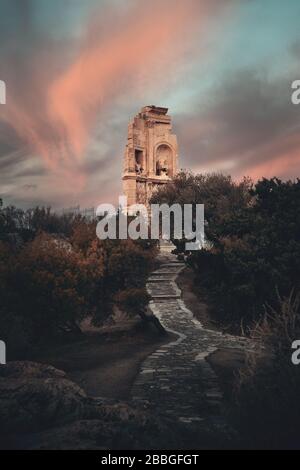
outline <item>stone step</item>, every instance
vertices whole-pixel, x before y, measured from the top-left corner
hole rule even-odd
[[[180,290],[175,283],[167,281],[161,281],[159,282],[154,282],[147,284],[147,290],[149,294],[150,294],[152,298],[180,298],[181,296],[181,292]]]
[[[164,263],[164,267],[172,267],[172,266],[176,267],[180,266],[178,267],[184,267],[187,265],[184,262],[176,261],[169,263]]]
[[[180,270],[181,271],[180,269],[174,270],[170,270],[170,268],[162,269],[161,267],[161,270],[155,271],[152,273],[156,275],[162,274],[166,274],[170,275],[179,274]]]
[[[175,281],[177,275],[184,268],[185,264],[166,257],[160,268],[150,275],[147,284],[147,290],[151,297],[150,308],[166,329],[176,335],[176,339],[160,347],[145,359],[141,366],[141,370],[133,386],[132,394],[137,402],[154,408],[156,412],[163,414],[180,421],[187,426],[194,425],[203,433],[208,429],[214,432],[216,436],[227,426],[221,407],[223,395],[218,385],[217,376],[207,361],[207,356],[220,347],[225,347],[234,343],[234,338],[228,338],[214,331],[206,330],[187,308],[181,298],[181,291]]]
[[[151,297],[154,299],[177,299],[181,297],[181,295],[179,294],[159,294],[151,293]]]

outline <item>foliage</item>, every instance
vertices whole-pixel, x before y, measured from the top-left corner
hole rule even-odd
[[[218,173],[206,174],[198,174],[194,175],[190,172],[182,171],[176,175],[172,181],[155,192],[151,199],[151,203],[156,204],[161,204],[166,203],[170,205],[175,203],[179,204],[183,207],[184,203],[193,205],[200,204],[205,204],[206,239],[210,242],[217,243],[223,226],[231,216],[239,213],[241,209],[247,206],[251,198],[250,191],[252,184],[250,180],[246,178],[240,183],[235,183],[230,176],[226,176]],[[173,240],[179,246],[185,247],[177,241]]]
[[[238,332],[247,332],[256,342],[255,352],[249,354],[246,366],[240,371],[235,384],[235,392],[232,396],[231,418],[247,444],[254,447],[271,448],[287,447],[294,448],[299,446],[298,432],[300,369],[291,363],[292,341],[300,337],[299,289],[300,283],[300,180],[282,182],[279,178],[263,179],[254,185],[246,179],[241,183],[234,183],[231,178],[220,175],[195,175],[182,173],[171,184],[156,193],[155,202],[205,204],[205,210],[207,246],[202,250],[186,253],[188,262],[195,272],[195,289],[206,293],[214,306],[215,315],[224,326]],[[178,251],[184,250],[184,243],[177,243]]]
[[[256,353],[249,356],[246,367],[239,372],[235,389],[232,415],[236,425],[247,440],[252,442],[253,447],[274,448],[299,448],[299,443],[297,418],[300,414],[299,394],[300,384],[300,368],[292,364],[291,357],[292,352],[291,345],[293,340],[300,338],[300,322],[299,295],[291,292],[289,296],[282,298],[278,298],[277,308],[267,307],[264,317],[251,328],[251,337],[257,341]]]
[[[85,223],[85,218],[80,215],[68,214],[58,214],[53,212],[50,207],[37,207],[25,210],[11,206],[4,207],[2,202],[0,199],[0,240],[13,242],[16,236],[23,242],[31,240],[40,232],[44,232],[52,234],[59,234],[69,237],[73,231],[74,227],[81,222]]]
[[[276,178],[260,180],[255,186],[247,179],[239,183],[234,183],[229,176],[217,175],[193,175],[189,173],[181,173],[165,188],[157,192],[155,196],[156,202],[205,204],[205,233],[208,243],[204,249],[188,253],[188,262],[196,272],[196,288],[206,290],[216,307],[215,311],[220,321],[240,331],[241,325],[249,325],[254,320],[259,319],[264,312],[264,304],[276,305],[277,295],[276,290],[283,296],[288,295],[292,288],[299,288],[300,269],[300,180],[283,182]],[[179,249],[184,249],[184,243],[177,243]]]
[[[29,345],[52,337],[60,331],[67,329],[74,329],[83,317],[89,313],[89,304],[88,293],[91,288],[90,282],[91,278],[88,265],[81,256],[63,243],[44,234],[40,234],[32,242],[28,242],[20,252],[7,255],[9,263],[1,263],[0,277],[1,303],[0,309],[1,333],[3,338],[12,349],[18,346],[18,341],[14,327],[17,321],[20,331],[20,336],[24,334],[27,339]]]
[[[120,305],[122,309],[131,314],[142,314],[150,300],[150,296],[147,292],[145,288],[131,288],[118,292],[115,297],[116,302]]]
[[[11,355],[14,351],[23,350],[34,345],[39,346],[46,341],[52,341],[67,332],[80,332],[80,321],[88,316],[93,318],[95,322],[102,323],[112,312],[116,294],[121,295],[123,291],[137,292],[136,302],[132,304],[134,308],[141,300],[140,294],[143,290],[147,276],[152,266],[155,247],[152,243],[143,240],[99,240],[96,236],[96,222],[90,222],[81,217],[69,217],[54,215],[50,210],[37,208],[31,211],[25,211],[14,208],[4,208],[0,205],[0,324],[1,338],[7,342]]]

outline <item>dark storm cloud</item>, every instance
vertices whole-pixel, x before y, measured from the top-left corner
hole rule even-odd
[[[28,177],[34,177],[38,176],[38,177],[47,175],[46,174],[46,169],[42,166],[37,166],[39,167],[27,168],[23,169],[20,171],[16,171],[15,176],[16,178],[21,177],[19,178]]]
[[[0,108],[0,167],[10,165],[14,168],[15,162],[11,153],[18,149],[24,158],[26,154],[30,154],[25,129],[22,133],[22,123],[30,113],[35,114],[40,122],[39,133],[50,133],[51,129],[44,125],[43,118],[43,101],[42,96],[44,92],[43,86],[48,83],[54,70],[58,65],[58,59],[60,62],[64,54],[57,56],[56,63],[51,53],[54,45],[47,32],[38,27],[35,20],[36,4],[35,0],[1,0],[0,31],[0,77],[6,82],[7,98],[7,105]],[[13,119],[9,115],[13,109]]]
[[[252,174],[254,168],[275,158],[280,154],[285,155],[297,150],[300,142],[298,138],[300,127],[300,108],[292,105],[291,100],[291,85],[292,79],[288,77],[270,81],[267,75],[249,70],[244,70],[225,80],[208,98],[204,108],[199,106],[191,116],[177,117],[179,140],[188,166],[199,167],[222,168],[219,163],[229,162],[235,174],[240,174],[249,170]]]
[[[25,184],[24,186],[23,184],[23,189],[26,191],[31,191],[37,189],[37,185],[33,184]]]
[[[26,159],[26,155],[23,153],[17,150],[10,150],[12,151],[7,151],[7,152],[4,156],[0,157],[0,173],[4,174],[3,173],[5,170],[10,171],[15,167],[18,167],[22,161]]]

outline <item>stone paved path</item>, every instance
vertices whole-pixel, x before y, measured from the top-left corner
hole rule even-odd
[[[147,288],[152,298],[150,308],[167,330],[176,334],[178,339],[162,346],[148,357],[143,363],[139,374],[133,386],[132,393],[132,398],[139,403],[145,403],[158,413],[187,424],[196,424],[203,430],[208,429],[213,433],[228,432],[228,428],[223,412],[222,394],[220,390],[217,377],[207,361],[207,356],[220,347],[233,348],[250,348],[249,342],[243,338],[227,335],[204,328],[201,324],[186,307],[181,297],[181,292],[175,281],[177,276],[185,265],[177,261],[176,255],[162,251],[159,255],[160,268],[153,272],[148,281]]]

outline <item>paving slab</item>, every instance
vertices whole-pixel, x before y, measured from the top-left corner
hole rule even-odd
[[[132,396],[135,401],[148,404],[155,412],[172,418],[182,423],[198,423],[202,432],[209,428],[209,432],[230,433],[229,427],[224,412],[223,395],[219,385],[217,377],[206,359],[209,355],[220,347],[241,348],[250,347],[248,341],[244,338],[227,335],[204,328],[187,307],[181,297],[181,292],[175,281],[176,277],[185,266],[183,262],[178,262],[175,255],[165,250],[160,253],[158,257],[161,262],[161,267],[153,272],[147,284],[147,289],[151,297],[150,308],[167,330],[177,335],[177,339],[158,349],[146,358],[132,388]],[[159,279],[161,275],[171,275],[171,278]]]

